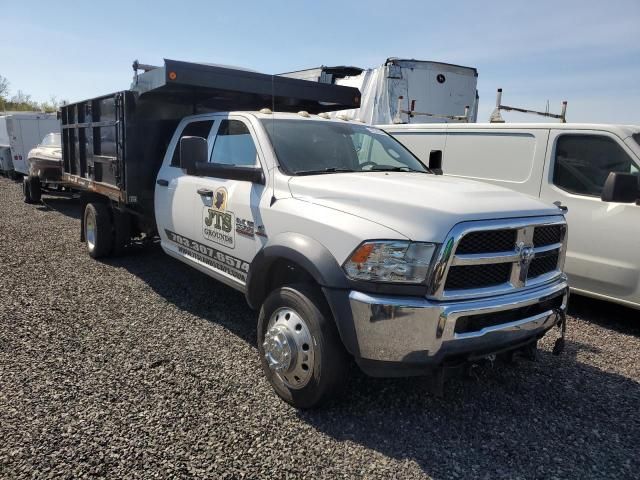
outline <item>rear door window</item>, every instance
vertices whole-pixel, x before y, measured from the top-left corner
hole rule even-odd
[[[571,193],[592,196],[600,196],[605,182],[610,172],[632,173],[638,175],[638,167],[620,145],[612,138],[602,135],[573,135],[567,134],[559,137],[556,144],[554,164],[553,183],[560,188]]]

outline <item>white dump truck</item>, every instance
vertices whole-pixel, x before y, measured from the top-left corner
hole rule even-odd
[[[81,235],[91,256],[98,258],[121,252],[133,237],[158,236],[164,252],[245,294],[248,304],[257,310],[258,349],[264,373],[279,396],[299,409],[313,407],[332,397],[345,382],[350,357],[368,374],[377,376],[440,375],[445,369],[499,353],[535,352],[536,342],[553,327],[563,325],[568,289],[563,267],[567,234],[564,216],[560,208],[503,188],[467,180],[433,175],[427,167],[398,142],[379,129],[357,122],[328,119],[327,111],[359,107],[359,90],[215,66],[167,60],[161,68],[144,67],[131,89],[62,107],[63,180],[84,193]]]

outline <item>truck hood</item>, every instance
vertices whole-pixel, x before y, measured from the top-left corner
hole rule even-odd
[[[560,215],[559,209],[529,196],[494,185],[458,178],[406,172],[359,172],[292,177],[288,183],[292,197],[364,218],[390,228],[412,240],[441,242],[452,227],[459,222],[467,221],[550,215]]]

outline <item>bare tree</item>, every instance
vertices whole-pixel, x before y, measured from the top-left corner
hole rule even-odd
[[[9,92],[9,83],[6,77],[0,75],[0,98],[6,98]]]
[[[42,110],[46,112],[54,112],[58,110],[61,105],[61,101],[59,101],[55,95],[51,95],[49,101],[42,102],[40,105],[41,110]]]
[[[30,104],[31,102],[31,95],[27,94],[25,94],[22,90],[18,90],[15,95],[12,96],[10,100],[11,103],[22,104]]]
[[[9,91],[9,83],[6,77],[0,75],[0,110],[4,111],[5,109],[6,111],[6,104],[7,98]]]

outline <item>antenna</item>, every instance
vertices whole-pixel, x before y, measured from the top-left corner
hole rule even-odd
[[[276,165],[274,164],[271,168],[271,180],[272,196],[270,202],[271,207],[277,200],[275,194],[275,175]],[[271,111],[275,114],[275,75],[272,75],[271,79],[272,101],[272,107]],[[275,125],[276,127],[275,119],[275,115],[272,115],[272,126],[275,133]],[[276,162],[278,161],[274,146],[274,155],[273,157]]]
[[[561,105],[561,113],[557,114],[549,113],[549,102],[547,99],[547,111],[543,112],[505,105],[502,104],[502,87],[497,89],[496,106],[489,119],[490,123],[504,123],[504,120],[501,115],[500,111],[513,111],[523,113],[528,113],[550,118],[560,119],[562,123],[566,123],[567,100],[563,101]]]

